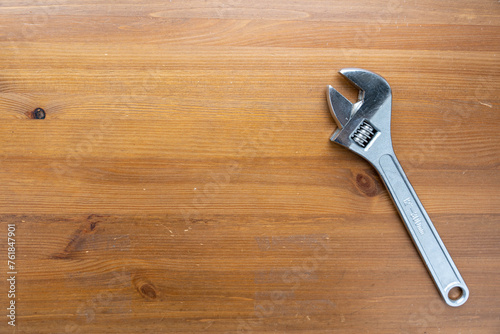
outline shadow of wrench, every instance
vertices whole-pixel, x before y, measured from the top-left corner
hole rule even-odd
[[[381,176],[417,249],[445,302],[451,306],[456,307],[464,304],[469,297],[469,290],[419,199],[395,155],[393,148],[390,129],[392,97],[391,88],[385,79],[378,75],[366,70],[354,68],[341,69],[340,74],[359,90],[358,102],[353,104],[332,87],[328,86],[327,96],[331,113],[337,124],[338,128],[331,137],[331,141],[341,145],[361,156],[371,163]]]

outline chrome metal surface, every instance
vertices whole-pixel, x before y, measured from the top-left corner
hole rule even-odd
[[[332,141],[345,147],[363,157],[371,163],[381,176],[417,249],[438,289],[447,304],[456,307],[464,304],[468,298],[469,291],[465,283],[423,206],[420,201],[394,153],[390,130],[392,97],[391,88],[385,79],[378,75],[366,70],[354,68],[347,68],[339,71],[348,81],[360,90],[358,102],[353,104],[332,87],[328,87],[327,95],[330,109],[338,128],[331,137]]]

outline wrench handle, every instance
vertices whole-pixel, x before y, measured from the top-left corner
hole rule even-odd
[[[375,166],[382,178],[388,190],[411,237],[438,289],[447,304],[454,307],[464,304],[468,297],[469,293],[468,289],[439,235],[420,201],[394,153],[382,155]],[[449,296],[451,289],[456,295]]]

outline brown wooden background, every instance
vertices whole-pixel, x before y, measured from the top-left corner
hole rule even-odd
[[[55,0],[21,1],[7,0],[0,3],[0,220],[1,333],[500,333],[499,107],[500,5],[497,1],[280,1],[75,1]],[[362,67],[385,76],[393,88],[392,140],[402,164],[472,293],[464,307],[450,308],[442,302],[380,180],[367,162],[327,140],[336,127],[326,106],[325,89],[329,83],[354,100],[357,93],[336,72],[343,67]],[[17,315],[15,329],[7,325],[7,226],[16,223]],[[37,120],[33,110],[43,108],[46,118]]]

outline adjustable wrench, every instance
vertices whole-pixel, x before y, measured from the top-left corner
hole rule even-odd
[[[456,307],[464,304],[468,298],[469,292],[464,281],[403,170],[394,152],[391,137],[390,127],[392,98],[391,88],[385,79],[376,74],[366,70],[354,68],[341,69],[340,74],[359,90],[358,102],[352,103],[332,87],[328,86],[327,96],[331,113],[339,128],[331,136],[331,141],[341,145],[356,153],[369,161],[381,176],[418,251],[445,302],[451,306]]]

